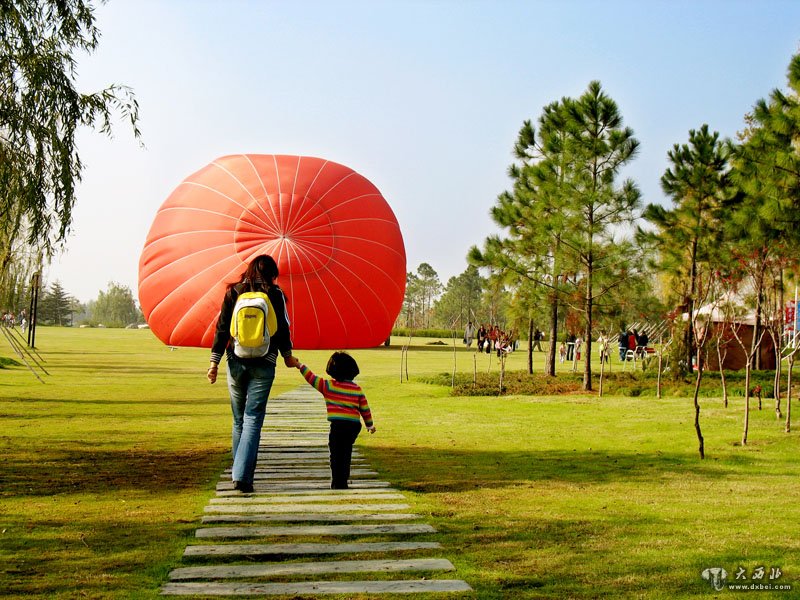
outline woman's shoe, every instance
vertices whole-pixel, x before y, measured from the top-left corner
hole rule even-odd
[[[243,493],[252,493],[254,490],[252,483],[247,483],[239,481],[234,481],[233,486],[234,490],[237,490]]]

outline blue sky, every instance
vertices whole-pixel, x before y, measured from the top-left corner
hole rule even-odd
[[[79,59],[80,88],[90,92],[113,82],[132,86],[141,105],[142,149],[121,122],[113,141],[91,132],[81,133],[79,149],[86,165],[68,246],[45,275],[82,301],[93,299],[112,280],[136,289],[139,256],[156,210],[181,180],[219,156],[234,153],[295,154],[317,156],[345,164],[372,180],[393,208],[404,236],[409,272],[425,261],[435,268],[443,282],[466,269],[466,251],[496,231],[488,213],[497,195],[510,185],[506,173],[516,135],[525,119],[537,120],[544,105],[564,96],[580,96],[591,80],[599,80],[641,142],[641,151],[624,173],[641,187],[645,202],[666,202],[659,185],[672,144],[686,142],[689,130],[705,123],[725,136],[734,136],[755,101],[785,84],[788,61],[800,48],[800,1],[750,1],[469,1],[112,0],[96,9],[102,40],[96,54]]]

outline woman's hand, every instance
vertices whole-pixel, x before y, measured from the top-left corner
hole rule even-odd
[[[207,377],[210,383],[213,384],[215,383],[217,379],[218,369],[218,365],[212,362],[208,369],[207,373]]]

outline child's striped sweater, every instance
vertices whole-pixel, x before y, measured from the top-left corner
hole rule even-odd
[[[326,402],[327,416],[328,420],[342,420],[359,422],[362,416],[365,426],[369,428],[373,426],[372,418],[369,406],[360,386],[352,381],[340,381],[324,379],[315,375],[304,363],[300,368],[301,373],[311,386],[321,392]]]

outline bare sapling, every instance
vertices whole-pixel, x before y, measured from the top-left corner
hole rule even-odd
[[[663,365],[663,358],[664,354],[672,343],[673,341],[672,335],[666,344],[663,343],[663,336],[659,336],[659,348],[657,358],[657,398],[661,400],[662,394],[662,376],[664,368]]]
[[[714,301],[707,312],[696,310],[689,314],[691,336],[690,343],[696,353],[696,378],[693,396],[694,410],[694,425],[699,445],[699,452],[701,460],[705,458],[704,441],[700,425],[700,416],[699,393],[706,362],[704,353],[706,345],[712,336],[711,332],[713,319],[712,317],[716,309],[718,300]],[[701,306],[716,288],[716,276],[708,273],[708,279],[705,283],[702,274],[698,274],[697,281],[698,302],[694,306]]]
[[[600,368],[599,388],[598,395],[601,399],[603,395],[603,389],[604,373],[608,348],[608,340],[604,334],[602,334],[602,338],[599,342]]]
[[[451,388],[455,388],[455,382],[457,367],[457,352],[456,339],[457,335],[455,329],[452,330],[453,350],[453,368],[451,382]]]
[[[791,411],[792,389],[792,384],[793,366],[796,354],[800,351],[800,332],[795,332],[791,341],[787,347],[788,353],[785,358],[787,362],[787,379],[786,402],[785,429],[786,434],[791,432]]]
[[[501,351],[499,359],[499,368],[500,372],[499,377],[499,395],[503,395],[503,388],[505,371],[506,353]]]
[[[744,417],[743,430],[741,442],[742,446],[747,445],[749,430],[749,421],[751,390],[751,385],[752,364],[755,353],[759,350],[761,342],[765,333],[763,329],[751,345],[748,348],[741,331],[742,323],[732,323],[731,330],[734,336],[746,357],[745,372],[745,388]],[[761,388],[758,386],[759,398]]]
[[[727,322],[723,322],[722,326],[715,337],[715,343],[718,361],[722,391],[723,407],[728,408],[728,393],[727,384],[724,367],[728,352],[728,344],[729,340],[726,333],[727,327]]]

